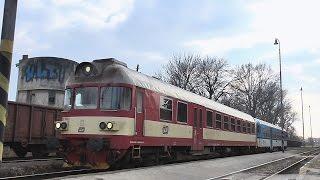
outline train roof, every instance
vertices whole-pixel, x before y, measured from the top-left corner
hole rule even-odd
[[[261,124],[274,128],[279,130],[283,130],[278,126],[265,121],[255,118],[255,121]]]
[[[188,91],[175,86],[169,84],[155,78],[138,72],[128,68],[124,65],[116,62],[112,63],[106,61],[104,68],[100,59],[99,62],[93,61],[92,65],[93,64],[101,67],[97,68],[100,72],[98,76],[93,78],[83,78],[88,82],[111,83],[119,83],[130,84],[136,86],[154,91],[166,96],[176,98],[184,101],[193,103],[201,105],[209,109],[215,110],[223,113],[252,122],[255,122],[253,117],[250,115],[219,103]],[[75,76],[71,76],[68,80],[67,85],[71,83],[82,83],[83,79],[76,78]]]

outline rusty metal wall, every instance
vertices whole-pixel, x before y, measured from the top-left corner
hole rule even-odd
[[[8,106],[8,110],[7,125],[5,130],[4,141],[5,144],[8,144],[16,142],[26,144],[43,144],[48,138],[55,137],[55,133],[56,133],[54,125],[54,121],[61,120],[61,109],[57,108],[48,107],[35,105],[31,105],[22,103],[12,102],[9,101]]]

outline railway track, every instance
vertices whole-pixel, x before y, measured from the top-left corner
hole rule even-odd
[[[5,179],[42,179],[57,178],[65,176],[76,175],[87,174],[94,173],[103,172],[106,174],[113,174],[115,173],[129,171],[143,169],[150,167],[151,166],[147,166],[145,167],[141,167],[125,169],[115,170],[95,170],[83,168],[84,169],[63,170],[52,172],[42,173],[27,175],[16,176],[10,177],[6,177],[0,178],[0,180]],[[257,168],[271,163],[276,162],[287,159],[298,155],[296,154],[289,157],[283,158],[255,166],[231,173],[222,176],[211,178],[209,179],[211,180],[216,179],[220,179],[239,173],[247,171],[251,169]],[[38,159],[20,160],[16,160],[15,162],[21,162],[38,161],[59,160],[63,160],[60,158],[51,158],[47,159]],[[316,149],[316,150],[307,151],[305,152],[299,153],[299,155],[307,156],[307,157],[313,152],[320,149]],[[179,162],[175,163],[170,163],[165,165],[173,165],[181,163],[185,163],[183,162]],[[10,163],[5,161],[4,161],[4,163]],[[150,165],[153,166],[157,166],[155,165]],[[10,162],[14,162],[14,161],[10,161]],[[280,173],[282,172],[277,172]]]
[[[231,179],[246,179],[251,178],[255,175],[254,179],[264,179],[262,180],[270,179],[274,177],[279,174],[282,174],[287,171],[297,166],[301,163],[310,159],[315,155],[319,154],[320,152],[320,148],[317,149],[308,151],[296,154],[288,157],[282,158],[268,162],[254,166],[240,170],[236,171],[223,175],[207,179],[207,180],[226,179],[224,180]],[[280,164],[284,162],[284,167],[282,167],[276,170],[271,170],[267,168],[266,167],[274,165],[273,167]]]
[[[51,157],[47,158],[38,158],[34,159],[32,158],[28,158],[20,159],[22,158],[17,159],[17,158],[8,159],[4,159],[2,162],[3,164],[10,163],[16,163],[31,162],[35,162],[39,161],[37,162],[43,161],[58,160],[63,160],[63,158],[54,157]]]

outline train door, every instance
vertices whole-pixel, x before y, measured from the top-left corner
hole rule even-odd
[[[139,137],[143,136],[145,115],[144,102],[144,90],[139,88],[137,88],[136,91],[136,110],[135,114],[136,118],[135,120],[136,130],[136,135]]]
[[[193,112],[193,145],[192,149],[195,150],[203,150],[203,141],[202,143],[203,135],[203,130],[202,126],[203,122],[203,112],[201,108],[194,107]]]

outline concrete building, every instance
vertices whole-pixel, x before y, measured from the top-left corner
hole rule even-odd
[[[18,66],[19,70],[17,88],[17,92],[16,101],[24,103],[33,104],[56,107],[63,108],[64,96],[65,84],[70,74],[74,72],[75,68],[78,63],[74,61],[62,58],[52,57],[38,57],[28,58],[28,55],[24,55],[21,61],[20,59]]]

